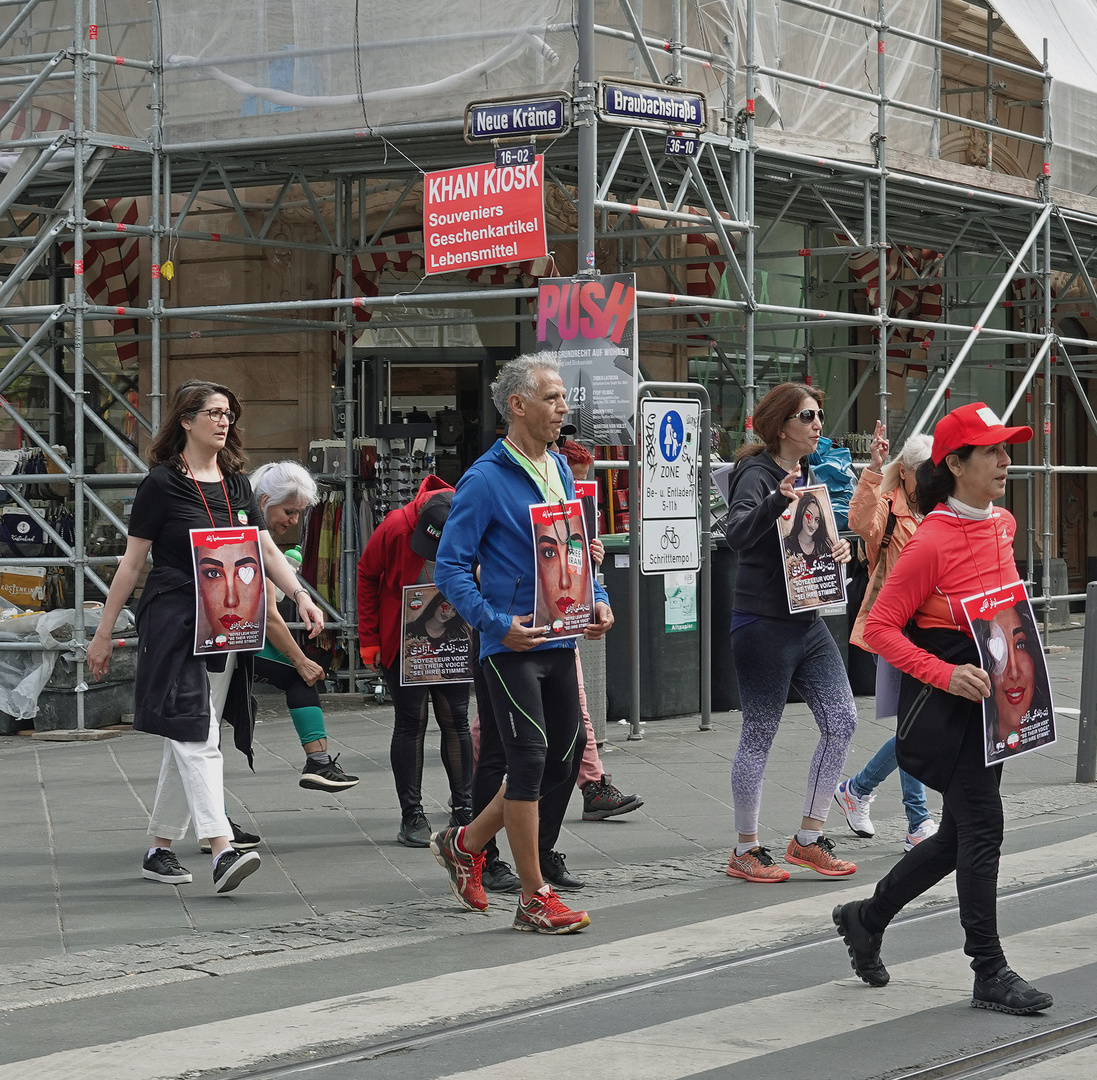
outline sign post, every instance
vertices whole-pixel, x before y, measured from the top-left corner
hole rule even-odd
[[[641,572],[646,575],[700,569],[698,514],[698,448],[701,405],[697,400],[645,398],[640,404],[640,422],[642,457],[640,481]]]

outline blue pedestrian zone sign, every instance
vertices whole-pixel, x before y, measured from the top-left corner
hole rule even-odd
[[[698,481],[700,438],[700,402],[683,399],[645,399],[640,402],[640,487],[641,571],[648,574],[699,569]]]

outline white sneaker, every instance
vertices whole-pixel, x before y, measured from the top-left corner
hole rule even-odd
[[[924,821],[912,832],[908,833],[904,842],[904,851],[909,851],[920,842],[932,836],[938,832],[938,824],[930,818]]]
[[[855,794],[850,788],[848,780],[840,783],[835,790],[834,799],[841,808],[847,823],[854,834],[865,839],[874,836],[876,830],[869,817],[869,806],[876,796],[870,795],[862,797]]]

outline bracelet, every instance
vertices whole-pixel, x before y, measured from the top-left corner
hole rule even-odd
[[[305,593],[308,597],[308,590],[302,587],[300,587],[292,593],[292,597],[296,603],[296,598],[299,593]]]

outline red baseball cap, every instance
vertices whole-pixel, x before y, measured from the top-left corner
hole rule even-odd
[[[1027,426],[1006,427],[990,407],[982,402],[974,402],[957,408],[940,420],[934,428],[931,458],[935,465],[939,465],[949,453],[955,452],[965,446],[987,446],[999,443],[1016,443],[1028,441],[1033,437],[1033,429]]]

